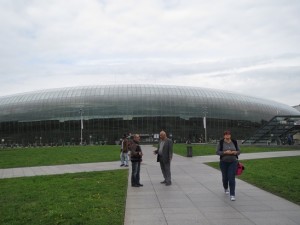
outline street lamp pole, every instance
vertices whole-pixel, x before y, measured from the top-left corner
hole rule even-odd
[[[205,132],[205,143],[207,143],[207,131],[206,118],[207,110],[207,106],[203,106],[203,116],[204,114],[203,120],[203,124]]]
[[[83,140],[82,136],[83,130],[83,119],[82,115],[83,113],[82,109],[80,109],[80,113],[81,123],[80,129],[81,129],[80,145],[82,145]]]

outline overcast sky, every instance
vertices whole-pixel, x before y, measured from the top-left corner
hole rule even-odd
[[[36,90],[61,87],[74,86],[139,83],[206,87],[220,89],[273,100],[294,106],[300,104],[300,0],[181,0],[30,0],[0,0],[0,96]]]

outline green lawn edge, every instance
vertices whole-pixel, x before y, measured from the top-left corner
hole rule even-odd
[[[41,166],[60,165],[71,164],[84,163],[103,162],[107,162],[116,161],[120,159],[120,146],[116,145],[105,145],[101,146],[83,146],[61,147],[44,147],[30,148],[8,149],[0,150],[0,168],[7,168],[28,167]]]
[[[182,156],[187,156],[187,150],[188,146],[192,147],[192,152],[193,156],[197,156],[214,155],[216,154],[216,149],[217,145],[215,144],[173,144],[173,149],[174,153],[175,153]],[[295,146],[297,145],[291,146],[266,146],[246,145],[239,145],[240,148],[242,153],[251,153],[264,152],[285,151],[299,150],[300,152],[300,146]],[[156,144],[155,147],[157,147]]]

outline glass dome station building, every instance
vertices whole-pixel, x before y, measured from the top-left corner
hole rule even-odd
[[[155,142],[161,130],[165,130],[170,137],[178,142],[184,142],[189,139],[194,142],[204,141],[206,131],[208,140],[219,139],[225,129],[230,129],[234,137],[241,140],[252,135],[255,131],[276,115],[300,115],[299,111],[289,106],[277,102],[218,90],[195,87],[148,85],[111,85],[107,86],[91,86],[54,89],[30,92],[0,97],[0,137],[3,145],[63,145],[86,144],[93,144],[114,143],[120,139],[124,133],[139,133],[145,142]],[[206,120],[206,129],[204,129],[204,116]]]

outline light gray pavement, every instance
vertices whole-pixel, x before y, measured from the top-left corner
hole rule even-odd
[[[245,153],[240,155],[239,158],[240,160],[255,159],[268,158],[283,157],[294,156],[298,156],[300,155],[300,151],[281,151],[277,152],[270,152],[252,153]],[[194,157],[193,156],[192,161],[200,163],[210,162],[219,161],[219,157],[215,155],[211,155],[209,156]]]
[[[203,156],[188,158],[174,155],[171,167],[173,186],[166,186],[159,183],[163,180],[160,168],[153,153],[154,148],[150,146],[142,146],[144,154],[141,170],[141,181],[145,187],[135,188],[130,186],[130,173],[129,175],[125,217],[124,225],[226,225],[300,225],[300,206],[297,205],[278,197],[237,179],[236,202],[230,202],[229,197],[224,194],[221,182],[221,176],[219,171],[203,164],[205,162],[218,161],[218,156]],[[5,169],[0,169],[0,178],[5,178],[29,176],[58,174],[84,172],[109,170],[120,169],[119,162],[106,162],[104,163],[93,163],[19,168]],[[242,154],[240,160],[246,159],[263,158],[291,156],[300,155],[300,151],[288,151],[283,152],[277,152]]]
[[[237,179],[236,198],[236,202],[231,202],[229,198],[223,191],[220,172],[202,163],[205,162],[218,161],[218,156],[208,156],[188,158],[174,155],[171,167],[173,186],[166,186],[160,183],[163,179],[159,166],[153,153],[154,148],[150,146],[142,146],[144,154],[144,160],[141,167],[141,182],[145,185],[139,188],[131,187],[129,177],[125,217],[125,225],[223,225],[293,225],[300,224],[300,206],[285,200]],[[240,159],[264,158],[300,155],[300,151],[293,151],[289,152],[279,152],[247,154],[241,154]]]
[[[82,172],[103,171],[119,169],[128,169],[123,167],[119,167],[120,163],[119,161],[117,162],[108,162],[94,163],[74,164],[62,165],[48,166],[28,167],[12,168],[4,169],[0,169],[0,179],[18,177],[36,176],[41,175],[53,175],[57,174],[74,173]]]

